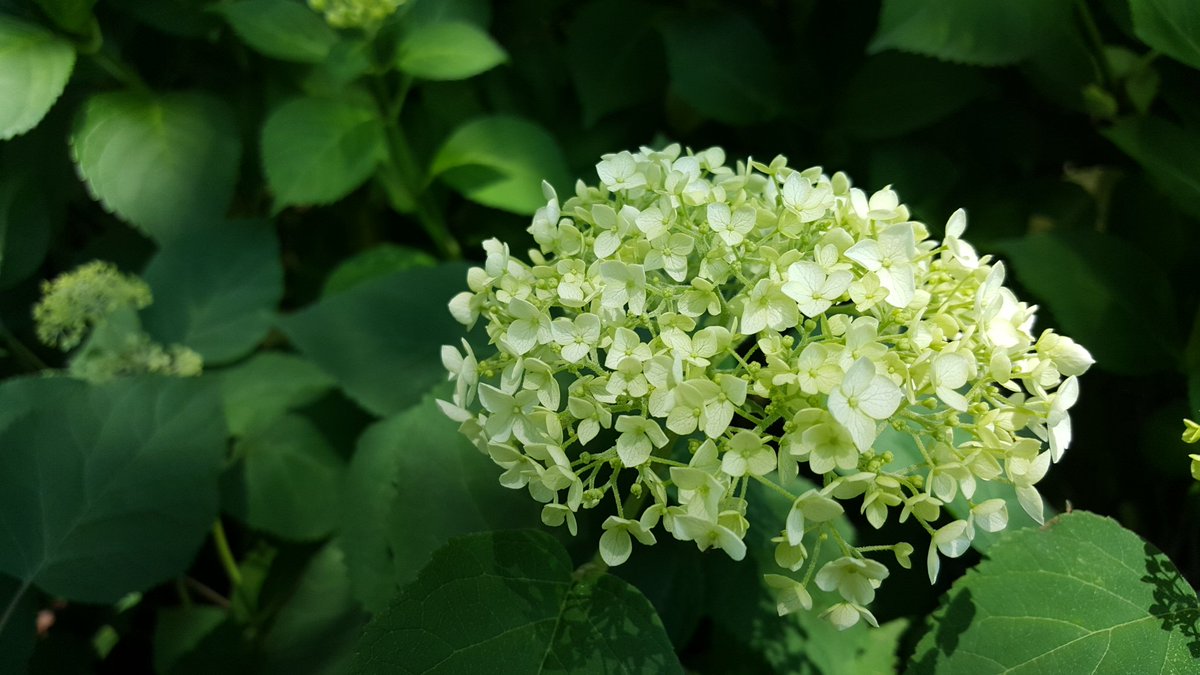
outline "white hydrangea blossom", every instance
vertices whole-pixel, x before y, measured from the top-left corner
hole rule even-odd
[[[1033,335],[1034,310],[1003,286],[1005,268],[962,240],[967,215],[959,209],[947,221],[944,241],[934,241],[889,187],[868,196],[842,175],[788,168],[785,158],[727,166],[719,147],[692,154],[674,146],[608,155],[596,166],[600,185],[576,184],[575,194],[561,203],[551,187],[529,230],[540,247],[522,261],[495,239],[485,243],[486,263],[467,274],[468,289],[450,301],[451,313],[467,327],[482,319],[495,352],[487,356],[447,346],[442,356],[456,388],[442,408],[477,446],[504,470],[500,483],[544,503],[543,523],[576,529],[576,512],[605,504],[616,513],[604,522],[600,553],[610,566],[624,562],[637,542],[653,545],[656,530],[741,559],[746,555],[747,485],[754,481],[793,500],[785,528],[773,540],[780,573],[765,575],[782,613],[813,608],[812,586],[828,594],[824,616],[842,629],[873,617],[867,607],[889,570],[871,555],[887,554],[906,568],[915,549],[927,549],[929,576],[935,579],[941,558],[965,553],[977,529],[993,533],[1008,524],[1004,500],[975,501],[976,486],[987,481],[1011,485],[1023,509],[1040,522],[1043,504],[1035,486],[1071,443],[1069,409],[1078,397],[1077,377],[1093,363],[1085,348],[1051,331]],[[842,511],[853,507],[878,529],[893,513],[901,522],[914,518],[930,535],[928,542],[854,548],[832,526]],[[921,452],[918,461],[902,467],[879,434],[887,428],[909,435]],[[839,547],[840,557],[821,566],[816,551],[825,541]],[[818,486],[799,495],[787,492],[799,474]],[[952,519],[942,506],[965,499],[965,518]]]

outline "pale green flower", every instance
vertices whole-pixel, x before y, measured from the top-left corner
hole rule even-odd
[[[616,442],[617,452],[624,466],[633,467],[640,465],[647,461],[654,448],[666,445],[668,439],[656,421],[640,417],[622,415],[616,420],[615,429],[621,433]]]
[[[804,610],[811,610],[813,603],[812,598],[802,583],[789,577],[773,574],[765,574],[763,579],[775,598],[777,611],[780,616]]]
[[[549,187],[529,229],[539,247],[524,260],[496,239],[484,242],[485,262],[467,272],[467,289],[451,301],[451,314],[467,327],[482,319],[493,353],[444,349],[443,362],[455,383],[452,400],[438,405],[502,470],[501,484],[525,490],[542,505],[545,523],[572,528],[577,511],[615,502],[623,507],[606,525],[601,548],[612,561],[625,560],[633,539],[657,529],[741,560],[756,511],[747,507],[748,483],[768,480],[785,493],[797,475],[824,487],[795,496],[783,530],[771,541],[778,566],[810,580],[818,574],[814,543],[836,537],[834,521],[853,502],[874,528],[883,526],[894,508],[931,532],[929,567],[936,574],[940,555],[960,555],[979,531],[999,531],[1007,525],[1007,507],[998,497],[972,502],[981,483],[1003,482],[1035,520],[1044,514],[1036,485],[1071,442],[1069,410],[1078,398],[1078,376],[1093,363],[1085,348],[1050,331],[1033,336],[1034,309],[1004,287],[1005,269],[964,242],[966,213],[953,214],[939,243],[889,188],[868,195],[842,174],[789,168],[785,157],[726,166],[719,148],[693,152],[672,146],[602,156],[595,186],[581,181],[564,201]],[[886,574],[865,552],[890,550],[899,566],[911,566],[912,543],[844,550],[838,566],[823,569],[816,587],[841,599],[823,615],[841,628],[874,619],[865,606]],[[778,575],[768,578],[782,611],[809,608],[812,586]],[[876,435],[888,426],[921,446],[919,458],[901,466]],[[964,520],[947,521],[944,503],[964,499],[971,510]]]
[[[875,364],[864,356],[848,369],[842,381],[829,395],[829,409],[833,416],[849,433],[859,451],[865,452],[873,443],[877,435],[877,422],[888,418],[896,411],[903,397],[898,387],[887,378],[877,374]]]
[[[865,620],[873,627],[878,627],[878,621],[870,611],[864,607],[851,602],[844,602],[832,605],[823,612],[821,616],[829,621],[840,630],[845,630],[856,625],[861,618]]]
[[[1183,442],[1191,444],[1200,442],[1200,424],[1189,419],[1184,419],[1185,429],[1182,438]]]
[[[631,535],[644,545],[652,545],[657,542],[654,534],[647,529],[641,522],[611,515],[603,524],[604,534],[600,537],[599,550],[605,563],[610,566],[618,566],[626,561],[632,552],[632,542]]]
[[[775,469],[777,462],[775,452],[754,432],[743,429],[735,433],[728,443],[728,448],[723,456],[722,469],[727,475],[737,478],[749,474],[760,476],[765,476]]]
[[[860,605],[867,605],[874,599],[875,591],[889,574],[887,567],[877,561],[845,556],[824,564],[814,579],[818,587],[825,591],[837,591],[845,600]]]
[[[927,570],[931,585],[936,582],[937,576],[940,569],[940,560],[938,553],[953,558],[961,556],[969,547],[975,533],[970,522],[963,520],[956,520],[942,527],[935,532],[932,538],[927,557]]]

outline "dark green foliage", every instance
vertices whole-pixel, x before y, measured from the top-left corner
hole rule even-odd
[[[410,0],[394,15],[368,28],[333,28],[303,0],[0,0],[0,378],[0,672],[320,673],[379,672],[680,672],[890,672],[911,661],[913,672],[1186,671],[1200,654],[1194,585],[1200,578],[1200,501],[1178,433],[1200,406],[1200,10],[1195,0],[882,0],[878,2],[650,0]],[[968,241],[1005,261],[1019,298],[1041,305],[1039,325],[1073,336],[1097,358],[1074,410],[1074,446],[1040,487],[1054,513],[1078,506],[1122,521],[1071,512],[1040,530],[1012,504],[1012,533],[975,540],[988,559],[949,587],[968,563],[943,562],[940,609],[920,570],[880,589],[879,629],[838,632],[814,614],[779,618],[761,580],[773,531],[751,530],[751,558],[740,563],[666,539],[607,574],[589,565],[607,505],[580,518],[578,538],[534,532],[540,504],[496,482],[500,470],[440,413],[434,398],[449,396],[439,350],[465,334],[445,309],[486,239],[497,236],[523,255],[530,215],[544,203],[543,179],[567,198],[579,177],[593,183],[600,154],[665,143],[724,148],[728,156],[846,171],[867,192],[892,184],[936,237],[956,207],[969,212]],[[128,320],[161,347],[189,347],[205,361],[195,380],[124,374],[102,384],[70,379],[62,372],[71,357],[40,346],[30,317],[41,283],[98,257],[146,280],[155,302]],[[864,545],[881,536],[853,512],[844,533]],[[787,508],[752,490],[756,508],[782,516]],[[111,325],[96,344],[118,344],[124,335]]]

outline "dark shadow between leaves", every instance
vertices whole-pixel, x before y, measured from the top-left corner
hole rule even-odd
[[[970,589],[964,588],[954,592],[944,610],[940,612],[937,624],[933,629],[936,648],[927,651],[917,660],[912,663],[906,672],[912,675],[931,675],[935,672],[938,659],[943,655],[948,657],[956,651],[961,636],[971,624],[977,612]]]
[[[1144,543],[1146,575],[1139,580],[1153,586],[1153,603],[1149,609],[1150,613],[1159,619],[1163,630],[1169,632],[1178,632],[1185,637],[1190,654],[1194,658],[1200,659],[1200,606],[1197,602],[1196,597],[1169,559],[1160,551],[1148,543]]]

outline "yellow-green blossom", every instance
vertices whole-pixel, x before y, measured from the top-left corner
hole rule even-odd
[[[308,6],[324,15],[327,23],[336,28],[362,28],[376,26],[399,9],[408,0],[308,0]]]
[[[152,298],[148,285],[136,276],[123,274],[113,264],[102,261],[92,261],[42,284],[43,299],[34,307],[33,313],[38,337],[45,344],[67,350],[74,348],[81,342],[86,332],[118,310],[124,308],[140,309],[150,305]]]

